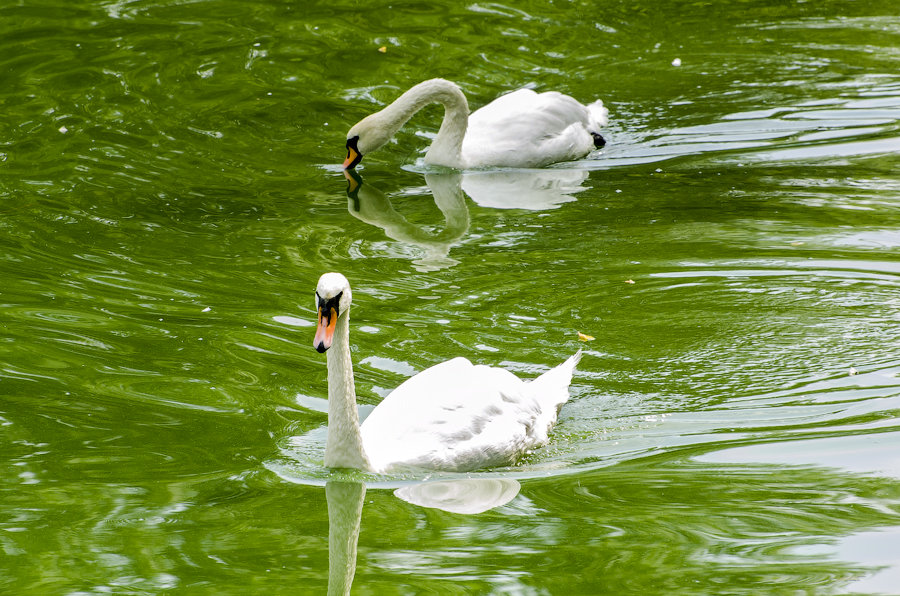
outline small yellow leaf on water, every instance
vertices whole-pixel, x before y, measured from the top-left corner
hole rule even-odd
[[[791,242],[791,246],[801,246],[805,244],[806,243],[801,241],[797,241],[795,242]]]
[[[578,338],[582,341],[586,341],[584,342],[596,340],[593,336],[592,336],[579,332],[578,333]]]
[[[635,281],[631,279],[626,279],[624,283],[629,284],[633,284],[637,283]]]
[[[378,48],[378,51],[382,53],[386,53],[387,49],[386,46],[382,46]]]

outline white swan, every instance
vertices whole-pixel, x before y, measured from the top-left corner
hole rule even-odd
[[[507,370],[473,364],[461,356],[433,366],[406,380],[385,398],[359,426],[349,340],[349,311],[351,303],[351,291],[348,280],[340,273],[326,273],[319,279],[315,299],[319,318],[313,346],[321,353],[327,351],[328,387],[328,431],[325,454],[325,466],[337,468],[352,468],[379,473],[406,468],[419,468],[460,471],[508,464],[527,451],[548,441],[548,432],[556,420],[558,409],[568,398],[568,389],[574,369],[581,356],[580,351],[561,364],[529,382],[524,382]]]
[[[346,169],[355,167],[366,154],[383,146],[421,108],[430,103],[441,103],[445,110],[443,122],[424,159],[426,164],[462,169],[496,166],[521,168],[540,167],[553,163],[577,159],[606,143],[598,132],[607,122],[607,110],[600,99],[586,106],[569,96],[556,92],[537,93],[529,89],[520,89],[502,96],[470,115],[466,98],[457,84],[441,79],[431,79],[415,85],[382,110],[366,117],[351,128],[347,135],[347,157],[342,166]]]

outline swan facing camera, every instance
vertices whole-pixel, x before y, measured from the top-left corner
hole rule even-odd
[[[385,397],[360,425],[349,339],[349,313],[352,301],[349,281],[340,273],[326,273],[320,278],[316,293],[319,322],[313,344],[320,353],[333,346],[328,355],[328,434],[324,457],[325,466],[331,468],[350,468],[379,474],[402,470],[418,469],[460,472],[510,465],[526,453],[547,443],[560,407],[569,400],[569,388],[575,368],[581,356],[580,350],[563,363],[526,382],[504,369],[475,364],[460,356],[432,366],[407,379]]]

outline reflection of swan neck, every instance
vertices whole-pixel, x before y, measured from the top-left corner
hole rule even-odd
[[[349,343],[349,308],[338,316],[332,346],[326,354],[328,373],[329,402],[328,407],[328,432],[325,454],[325,465],[334,468],[354,468],[362,470],[370,470],[370,465],[363,448],[359,424],[352,364]]]
[[[329,570],[328,595],[349,595],[356,568],[357,547],[361,521],[361,516],[366,489],[364,483],[352,482],[328,482],[325,488],[329,522]]]
[[[456,240],[467,231],[469,224],[469,215],[461,187],[461,177],[459,173],[449,173],[445,174],[425,174],[425,181],[431,190],[436,205],[444,216],[446,224],[446,234],[450,240]]]
[[[421,248],[425,253],[424,258],[414,262],[420,270],[433,270],[452,265],[457,262],[448,258],[449,249],[467,232],[469,225],[469,215],[460,184],[461,175],[457,172],[425,175],[425,180],[431,191],[436,205],[443,215],[445,222],[444,228],[436,233],[410,222],[394,209],[388,197],[375,187],[364,183],[361,177],[355,172],[345,173],[348,181],[348,209],[354,217],[383,229],[389,238]]]
[[[392,136],[417,112],[430,103],[441,103],[445,109],[443,122],[425,157],[425,163],[462,169],[466,166],[462,163],[461,150],[468,124],[468,105],[465,96],[456,84],[442,79],[433,79],[414,86],[402,95],[394,102],[382,111]]]

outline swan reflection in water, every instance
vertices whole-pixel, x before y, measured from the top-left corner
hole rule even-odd
[[[372,484],[372,490],[390,489],[397,498],[419,507],[431,508],[462,515],[476,515],[507,504],[518,495],[521,486],[517,480],[490,473],[481,473],[471,476],[445,478],[418,482],[392,481],[387,477]],[[331,472],[341,479],[327,479],[325,487],[329,524],[329,573],[328,594],[349,594],[356,567],[357,547],[367,486],[363,481],[345,477],[343,472]],[[290,461],[299,462],[310,470],[322,470],[322,452],[327,436],[327,427],[317,427],[304,434],[291,437],[288,451],[284,453]],[[293,467],[270,462],[266,467],[286,482],[298,484],[310,484],[306,474],[297,474]],[[302,406],[323,414],[327,413],[327,400],[305,396]],[[364,420],[372,410],[372,406],[359,406],[359,418]]]
[[[434,271],[454,265],[459,262],[448,257],[451,247],[457,244],[469,228],[469,213],[461,190],[459,173],[431,174],[425,176],[426,183],[431,191],[436,205],[444,216],[445,224],[441,231],[434,233],[410,222],[394,209],[389,198],[378,189],[369,184],[364,184],[360,175],[354,170],[344,170],[347,181],[348,210],[355,218],[383,229],[386,235],[392,239],[420,249],[425,255],[413,262],[418,271]]]
[[[411,222],[393,208],[391,201],[383,192],[369,184],[365,184],[356,170],[343,170],[347,180],[348,212],[358,219],[382,229],[389,238],[416,248],[425,253],[413,262],[418,271],[434,271],[455,265],[459,262],[449,257],[450,249],[459,243],[468,230],[470,221],[465,196],[469,196],[477,205],[487,208],[539,211],[558,208],[561,204],[575,200],[574,194],[587,189],[582,185],[590,173],[586,170],[570,169],[550,169],[530,170],[503,170],[435,173],[425,174],[425,181],[445,221],[442,231],[434,232]]]
[[[348,595],[355,575],[357,551],[366,486],[362,481],[327,481],[325,488],[329,522],[329,568],[328,595]],[[516,480],[508,478],[464,478],[466,479],[436,481],[402,486],[394,491],[395,495],[407,502],[424,507],[435,508],[454,513],[465,514],[477,514],[506,504],[518,494],[520,486]]]

